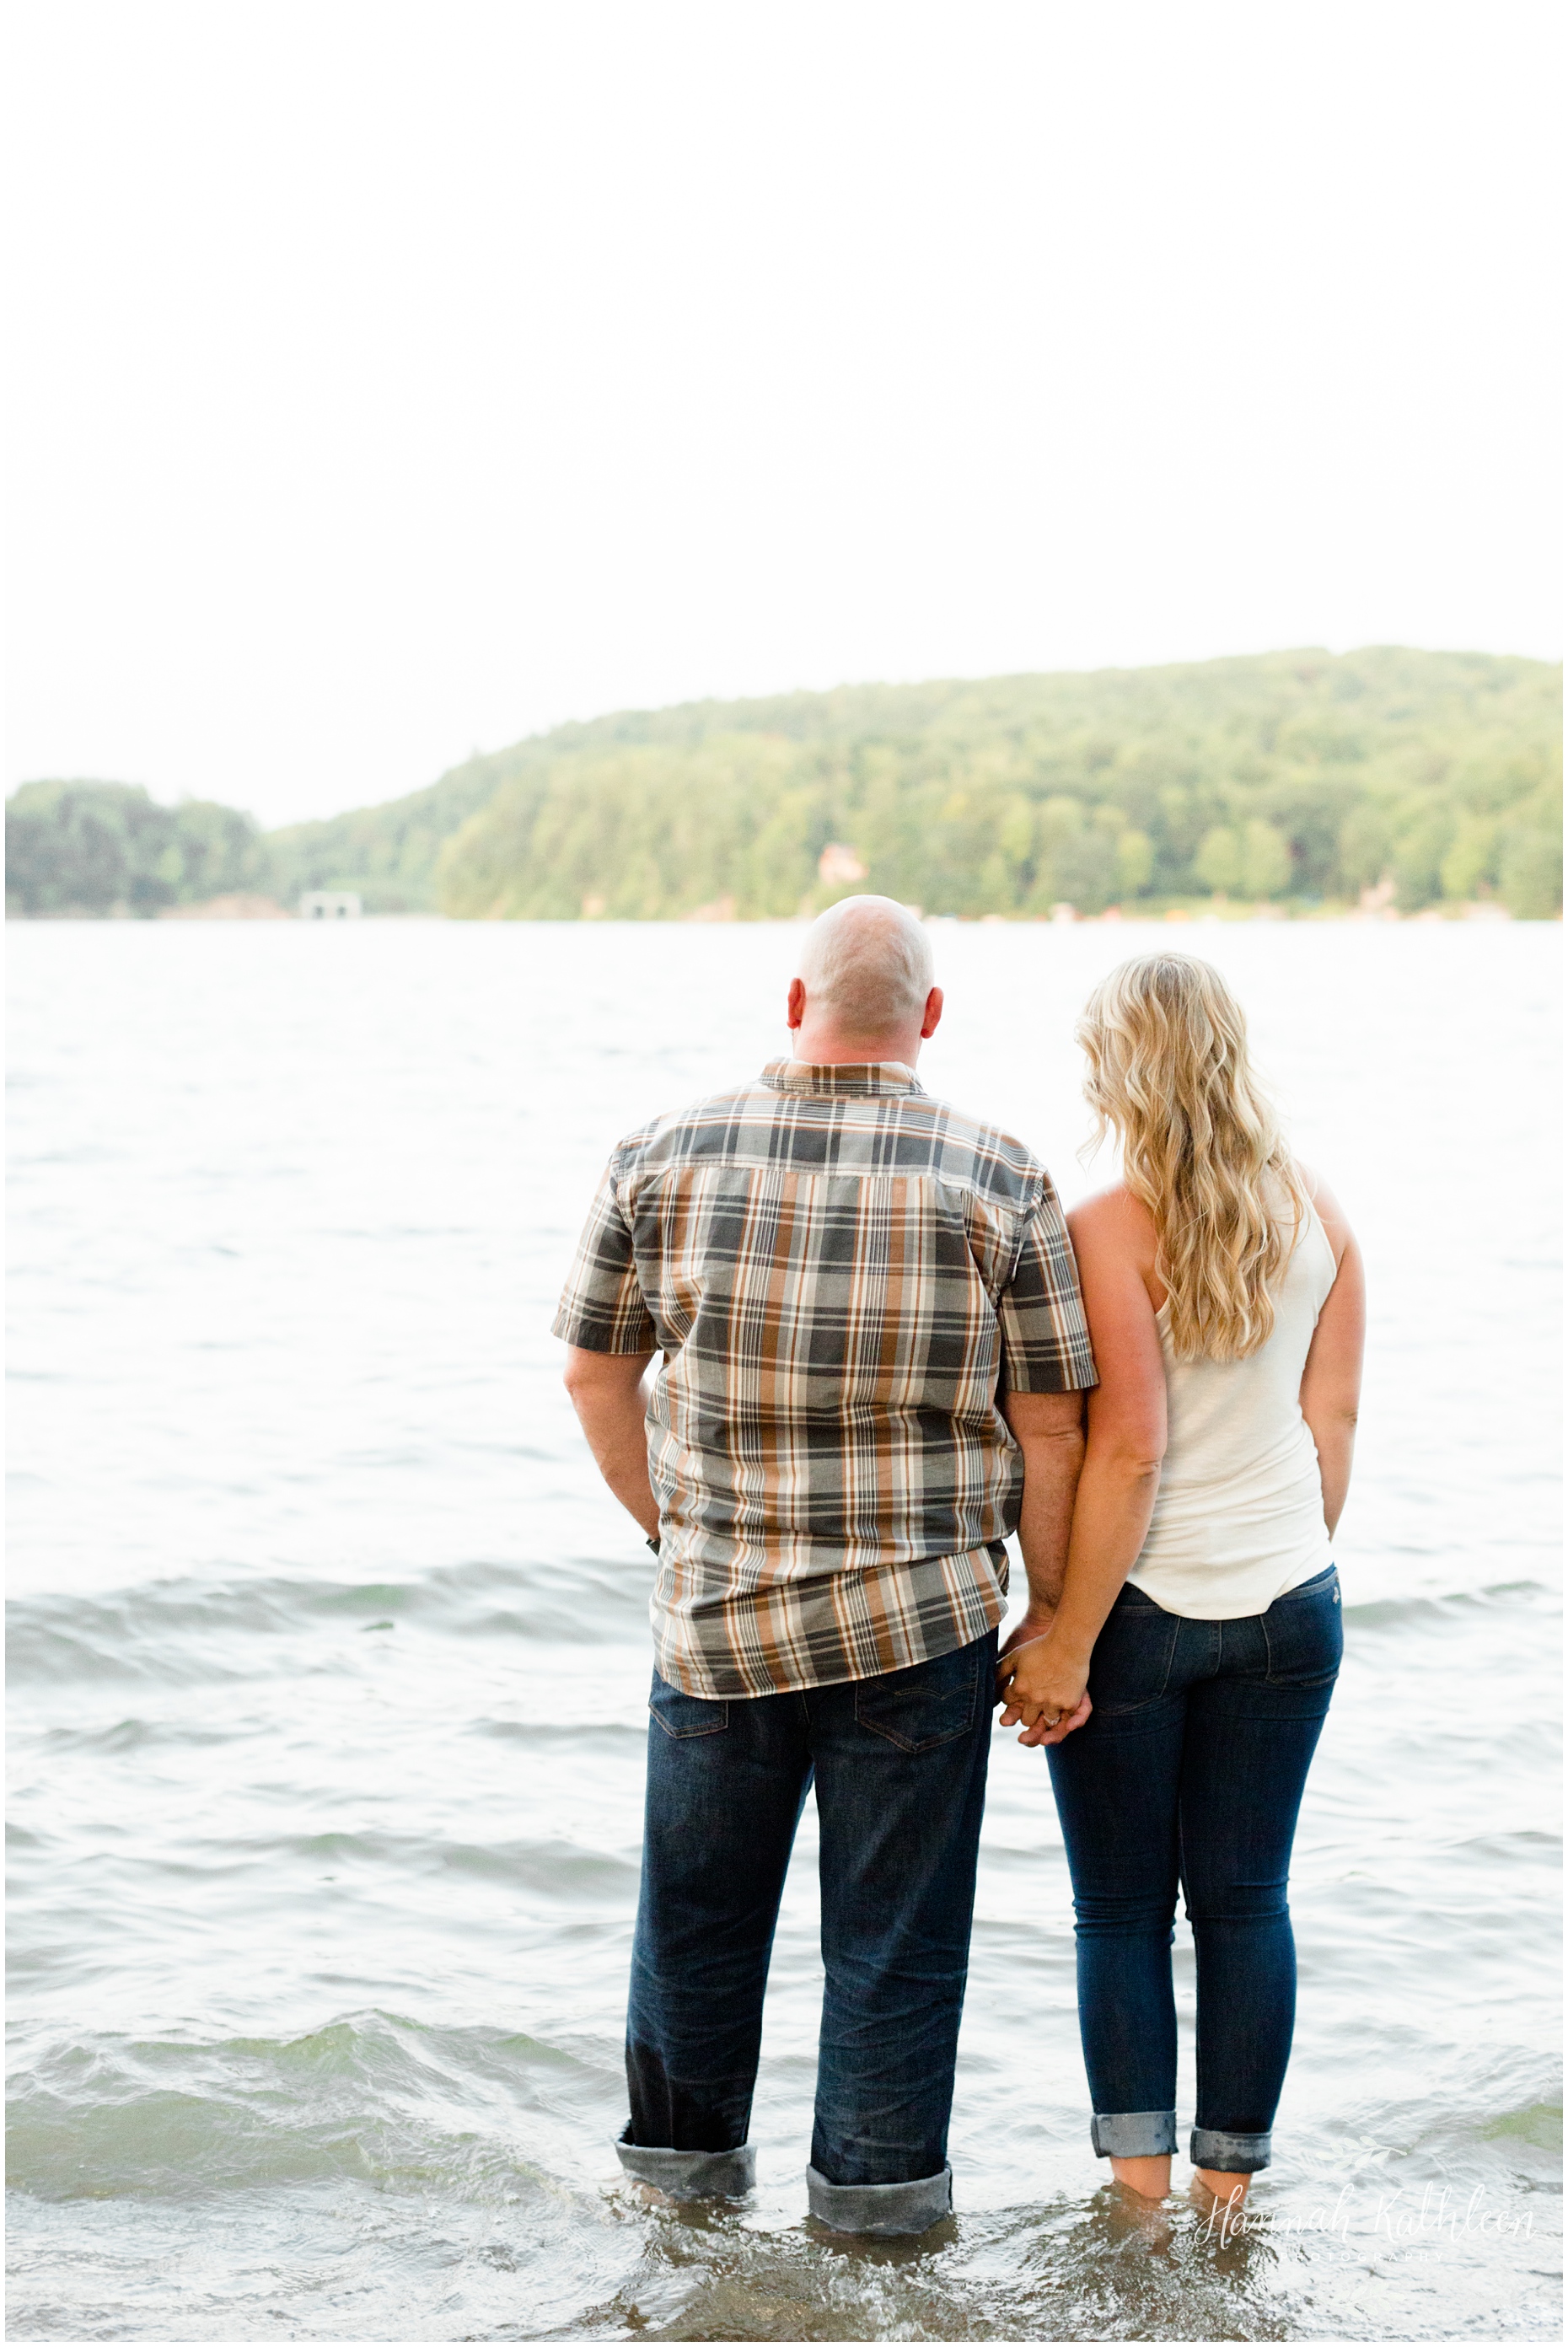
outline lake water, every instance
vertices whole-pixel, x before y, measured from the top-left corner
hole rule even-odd
[[[1296,2051],[1251,2234],[1222,2242],[1179,2200],[1165,2218],[1129,2216],[1088,2149],[1066,1874],[1042,1758],[998,1735],[955,2117],[956,2219],[922,2242],[846,2246],[808,2222],[804,2187],[819,1979],[809,1814],[776,1951],[757,2110],[755,2202],[723,2213],[650,2209],[622,2180],[610,2146],[624,2117],[620,2043],[641,1823],[650,1557],[597,1482],[564,1399],[548,1319],[568,1254],[610,1143],[645,1114],[747,1073],[780,1048],[790,929],[363,924],[12,926],[13,2336],[68,2339],[1542,2339],[1558,2330],[1555,1011],[1560,931],[1546,926],[940,927],[949,1017],[921,1068],[928,1086],[1024,1133],[1071,1197],[1089,1186],[1071,1020],[1099,971],[1155,937],[1210,953],[1238,984],[1303,1156],[1331,1177],[1367,1245],[1372,1348],[1358,1476],[1340,1538],[1348,1658],[1304,1808],[1293,1896],[1303,1971]]]

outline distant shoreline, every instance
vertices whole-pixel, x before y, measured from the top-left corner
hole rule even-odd
[[[1561,671],[1521,658],[1374,647],[1338,656],[1309,649],[1139,671],[1040,674],[833,691],[612,714],[472,758],[410,796],[268,832],[217,798],[162,805],[138,786],[83,779],[26,783],[7,802],[7,907],[25,912],[211,917],[218,902],[235,918],[423,914],[554,921],[789,919],[864,889],[961,919],[1219,918],[1384,917],[1494,917],[1476,907],[1550,919],[1562,907]]]
[[[1030,929],[1091,927],[1167,928],[1302,924],[1337,926],[1562,926],[1562,911],[1545,916],[1519,916],[1492,900],[1477,900],[1405,912],[1389,906],[1373,910],[1341,904],[1296,907],[1274,904],[1113,908],[1096,914],[1049,915],[922,915],[927,926]],[[547,927],[620,928],[806,927],[809,915],[716,917],[711,913],[645,917],[513,916],[491,917],[455,916],[435,911],[366,911],[354,917],[362,923],[466,927]],[[198,905],[143,913],[128,909],[97,912],[79,907],[32,913],[8,908],[5,917],[13,925],[201,923],[220,924],[259,920],[318,926],[275,904],[267,912],[232,913]]]

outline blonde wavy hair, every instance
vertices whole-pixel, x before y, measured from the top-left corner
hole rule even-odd
[[[1273,1294],[1290,1258],[1307,1206],[1307,1194],[1276,1116],[1249,1064],[1244,1012],[1217,970],[1184,954],[1156,953],[1122,963],[1095,989],[1075,1032],[1089,1063],[1084,1092],[1098,1119],[1097,1143],[1113,1130],[1120,1143],[1126,1186],[1151,1212],[1158,1236],[1157,1270],[1168,1291],[1170,1336],[1178,1359],[1242,1360],[1266,1342],[1276,1323]]]

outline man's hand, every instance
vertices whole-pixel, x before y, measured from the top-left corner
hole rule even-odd
[[[1008,1640],[998,1667],[998,1698],[1003,1705],[1001,1726],[1025,1725],[1020,1743],[1032,1747],[1059,1743],[1089,1718],[1092,1706],[1087,1692],[1088,1659],[1068,1654],[1053,1637],[1049,1618],[1039,1627],[1033,1607]]]
[[[1012,1629],[1002,1646],[999,1657],[999,1684],[1000,1676],[1000,1666],[1016,1649],[1043,1637],[1050,1633],[1055,1617],[1055,1605],[1037,1601],[1031,1596],[1025,1613]]]

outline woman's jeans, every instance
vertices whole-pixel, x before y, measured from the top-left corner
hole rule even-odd
[[[820,1820],[821,1944],[825,1973],[809,2187],[813,2212],[841,2230],[919,2232],[950,2208],[947,2137],[970,1936],[978,1847],[992,1724],[997,1641],[994,1631],[968,1646],[885,1676],[727,1703],[689,1696],[653,1676],[641,1891],[633,1952],[627,2052],[631,2120],[619,2148],[627,2169],[679,2195],[743,2191],[752,2178],[747,2138],[771,1945],[793,1840],[814,1773]]]
[[[1255,1616],[1213,1622],[1173,1615],[1131,1585],[1123,1588],[1092,1652],[1090,1720],[1048,1753],[1075,1895],[1081,2027],[1099,2156],[1149,2157],[1174,2152],[1177,2048],[1171,1952],[1178,1882],[1192,1922],[1197,1969],[1196,2117],[1189,2149],[1195,2166],[1244,2174],[1269,2165],[1272,2125],[1287,2063],[1294,2023],[1296,1964],[1286,1894],[1289,1857],[1302,1792],[1341,1660],[1342,1631],[1338,1576],[1332,1566]]]

